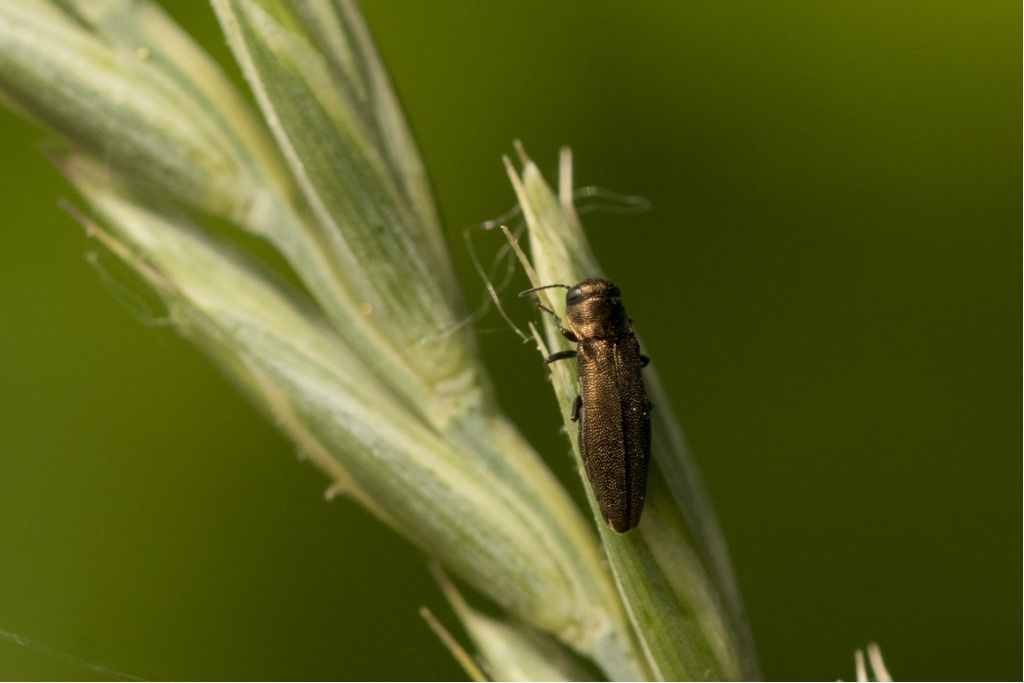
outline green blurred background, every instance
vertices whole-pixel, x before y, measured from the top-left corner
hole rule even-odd
[[[520,137],[550,177],[561,143],[575,148],[578,183],[647,196],[654,207],[644,214],[589,213],[583,218],[607,273],[619,283],[673,399],[722,519],[767,678],[850,680],[854,649],[877,639],[897,679],[1021,678],[1021,8],[1013,2],[721,3],[432,2],[367,4],[365,11],[420,139],[472,303],[481,297],[481,283],[468,265],[462,230],[507,211],[515,203],[499,160]],[[94,247],[55,204],[68,190],[42,159],[40,129],[0,112],[3,237],[0,262],[0,629],[146,679],[460,678],[461,674],[415,613],[424,603],[448,618],[421,556],[345,499],[324,503],[326,483],[199,355],[167,329],[142,325],[83,258]],[[491,315],[477,326],[506,407],[561,474],[571,474],[555,406],[534,355]],[[0,637],[0,678],[102,678],[101,673]],[[207,6],[182,0],[169,8],[227,65],[230,58]],[[496,248],[495,233],[475,235],[483,253]],[[533,313],[517,301],[510,308],[523,321]]]

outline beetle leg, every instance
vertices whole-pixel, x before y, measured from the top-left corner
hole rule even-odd
[[[580,412],[582,405],[582,400],[580,395],[577,395],[572,405],[571,412],[571,419],[574,423],[579,420]]]
[[[559,327],[559,329],[563,329],[562,326],[560,317],[549,307],[542,303],[536,300],[535,304],[539,309],[551,315],[555,320]]]
[[[649,364],[651,360],[650,357],[646,356],[647,355],[640,354],[639,359],[640,357],[640,364],[641,368],[645,367]]]
[[[578,353],[574,350],[563,350],[552,354],[545,358],[545,363],[549,364],[556,361],[575,357]]]
[[[562,325],[561,318],[550,308],[540,302],[536,302],[536,306],[541,310],[549,314],[554,318],[559,329],[562,334],[572,341],[578,341],[573,333]]]
[[[561,333],[569,340],[575,343],[579,341],[573,333],[562,325],[561,319],[552,309],[537,300],[535,304],[539,309],[551,315],[555,320]]]

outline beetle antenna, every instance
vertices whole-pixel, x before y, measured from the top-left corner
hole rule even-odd
[[[539,309],[553,316],[558,323],[561,328],[561,320],[559,317],[552,309],[538,301],[536,305]]]
[[[567,289],[567,290],[572,288],[568,285],[562,284],[550,284],[548,285],[540,286],[528,289],[523,291],[519,293],[518,297],[523,297],[534,292],[550,288],[554,288],[558,287]]]

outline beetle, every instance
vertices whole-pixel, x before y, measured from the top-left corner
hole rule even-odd
[[[577,361],[577,396],[572,405],[571,420],[579,423],[578,440],[586,474],[605,520],[617,533],[625,533],[638,525],[644,504],[651,443],[650,413],[653,407],[647,397],[641,370],[651,360],[640,353],[640,347],[624,308],[619,288],[610,280],[603,278],[589,278],[572,285],[556,284],[532,288],[519,294],[524,296],[545,288],[561,287],[566,289],[566,323],[564,327],[556,314],[541,303],[537,305],[555,317],[564,336],[576,345],[576,349],[559,351],[545,358],[546,364],[575,357]]]

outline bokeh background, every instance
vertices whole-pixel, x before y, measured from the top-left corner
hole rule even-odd
[[[425,152],[471,303],[483,290],[467,259],[462,231],[505,212],[515,203],[499,159],[518,137],[550,175],[561,143],[575,148],[578,183],[647,196],[653,208],[642,214],[588,212],[584,222],[608,274],[621,285],[703,470],[732,551],[766,678],[850,680],[853,649],[877,639],[895,676],[904,679],[1018,679],[1021,675],[1021,7],[1015,2],[802,2],[490,3],[368,3],[365,10]],[[421,604],[445,613],[422,556],[346,500],[324,501],[325,481],[189,346],[124,303],[123,283],[105,284],[84,257],[94,247],[56,205],[69,191],[39,153],[45,134],[6,111],[0,113],[2,247],[0,273],[0,678],[104,678],[70,655],[148,679],[458,678],[462,675],[416,614]],[[555,407],[534,354],[492,315],[476,324],[506,407],[561,474],[572,474]],[[229,66],[230,57],[207,6],[179,0],[168,8]],[[485,255],[497,247],[497,235],[475,230],[474,243]],[[524,322],[531,310],[514,301],[511,312]],[[11,633],[46,645],[17,644]]]

